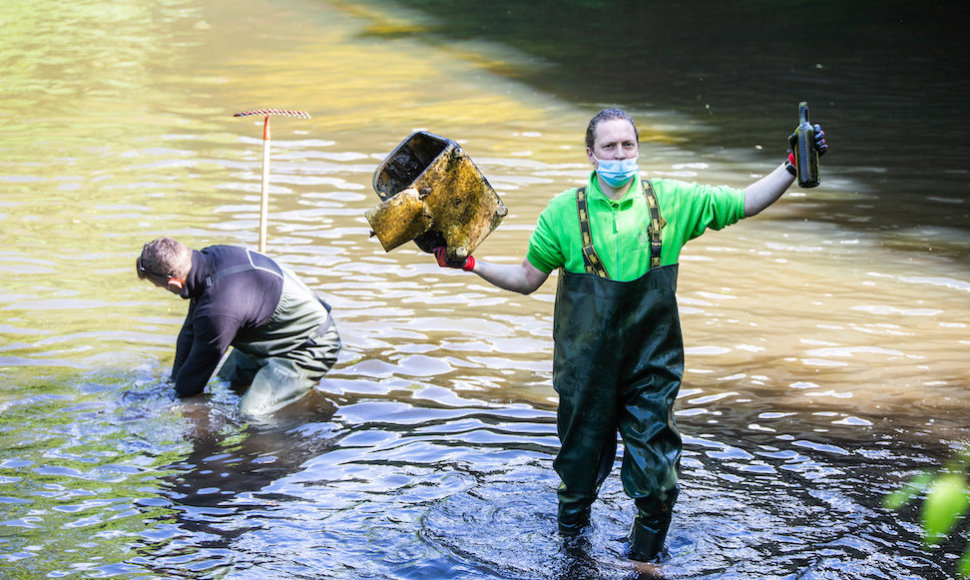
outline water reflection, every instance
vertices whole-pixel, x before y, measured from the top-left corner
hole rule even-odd
[[[314,0],[238,5],[219,0],[169,0],[146,7],[137,2],[68,7],[42,0],[4,5],[0,140],[0,275],[0,559],[10,576],[146,575],[341,577],[626,578],[638,573],[624,557],[631,505],[612,476],[594,510],[594,529],[577,545],[563,545],[555,535],[555,398],[551,388],[551,316],[555,280],[530,298],[501,292],[469,276],[443,271],[411,245],[387,254],[370,238],[363,212],[377,203],[369,178],[380,160],[414,128],[458,139],[509,206],[511,214],[479,250],[495,262],[519,262],[536,218],[551,196],[583,179],[587,170],[580,137],[595,102],[578,106],[516,81],[515,70],[556,71],[519,53],[485,44],[424,42],[421,16]],[[951,442],[967,437],[967,238],[952,222],[964,216],[962,174],[940,173],[934,164],[897,181],[902,154],[852,145],[847,122],[830,109],[845,161],[832,163],[823,188],[790,194],[767,215],[691,243],[684,252],[680,294],[689,368],[676,415],[686,439],[682,494],[661,573],[668,577],[947,577],[956,539],[929,553],[921,548],[913,514],[884,513],[878,499],[916,470],[941,464]],[[217,385],[201,406],[177,402],[163,382],[186,305],[138,284],[130,266],[142,243],[164,233],[195,242],[256,245],[260,164],[259,126],[232,118],[232,113],[263,104],[311,110],[312,121],[274,123],[269,251],[332,299],[346,349],[317,394],[323,406],[273,424],[250,424],[234,413],[234,394]],[[787,96],[728,96],[749,111],[711,118],[632,99],[650,175],[740,185],[775,164],[777,135],[787,132]],[[884,203],[887,181],[906,191],[931,191],[926,208]],[[942,207],[940,224],[898,225]],[[756,75],[760,57],[747,59],[746,74]]]
[[[628,578],[637,573],[625,556],[630,506],[617,476],[608,479],[593,512],[594,527],[577,543],[564,544],[555,532],[555,476],[550,464],[557,448],[553,411],[522,404],[487,404],[436,386],[437,378],[413,379],[406,387],[394,372],[373,380],[328,379],[308,403],[262,424],[245,424],[235,411],[235,394],[217,385],[209,401],[184,403],[173,400],[169,386],[147,380],[147,375],[87,382],[86,393],[64,393],[24,399],[6,409],[3,442],[19,441],[4,454],[3,477],[23,490],[4,494],[4,530],[18,530],[5,544],[5,562],[19,570],[66,571],[75,565],[105,573],[181,574],[186,569],[198,576],[264,577],[267,572],[301,577],[329,570],[337,577]],[[896,485],[899,473],[927,461],[924,452],[892,436],[866,436],[858,425],[835,425],[821,431],[795,413],[758,413],[744,406],[716,409],[726,397],[704,396],[699,389],[685,392],[686,404],[705,413],[682,413],[677,417],[685,434],[684,487],[668,545],[669,558],[658,570],[666,577],[740,576],[783,577],[795,570],[870,578],[906,570],[920,577],[945,577],[944,564],[924,553],[916,530],[879,508],[879,498]],[[76,529],[89,537],[74,548],[41,560],[31,547],[49,544],[31,533]],[[55,410],[63,427],[42,427],[33,417],[40,406]],[[118,537],[123,537],[133,557],[117,550]],[[117,388],[130,380],[135,389]]]

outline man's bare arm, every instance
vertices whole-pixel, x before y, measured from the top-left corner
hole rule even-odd
[[[518,265],[507,265],[484,262],[480,260],[476,260],[472,271],[488,282],[500,288],[520,293],[525,295],[530,294],[540,287],[548,277],[548,275],[534,267],[527,259],[523,259],[522,263]]]

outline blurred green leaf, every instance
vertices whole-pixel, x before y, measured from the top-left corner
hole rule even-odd
[[[959,517],[965,513],[970,505],[968,494],[966,479],[963,473],[949,473],[941,476],[932,483],[922,509],[922,522],[925,533],[925,539],[928,544],[934,544],[949,532]]]
[[[965,577],[970,577],[970,543],[968,543],[967,549],[958,565],[958,574]]]
[[[891,493],[883,499],[883,506],[889,509],[898,510],[912,500],[915,495],[924,491],[929,485],[933,478],[933,472],[925,471],[900,488]]]

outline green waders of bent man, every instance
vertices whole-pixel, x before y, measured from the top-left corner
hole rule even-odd
[[[618,431],[625,447],[620,475],[625,493],[632,497],[637,509],[630,537],[632,558],[651,561],[661,552],[678,492],[677,473],[682,445],[672,412],[685,365],[675,292],[680,251],[685,244],[710,229],[717,230],[757,214],[779,199],[795,180],[791,158],[743,190],[662,179],[641,180],[637,163],[639,151],[638,132],[632,118],[621,109],[605,109],[592,118],[586,130],[586,152],[593,169],[585,186],[556,195],[539,217],[526,257],[519,265],[496,264],[469,257],[458,263],[449,261],[443,247],[434,250],[439,265],[471,271],[500,288],[528,295],[540,287],[554,269],[560,269],[554,319],[554,386],[559,395],[558,426],[561,448],[553,464],[560,478],[558,523],[562,535],[578,534],[590,521],[590,507],[615,460]],[[828,148],[822,130],[816,125],[814,148],[821,154]]]

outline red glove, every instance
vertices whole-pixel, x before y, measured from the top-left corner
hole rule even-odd
[[[472,271],[475,265],[475,260],[473,256],[467,256],[464,260],[460,261],[451,260],[447,255],[446,247],[436,247],[433,251],[439,266],[442,267],[461,269],[465,271]]]

